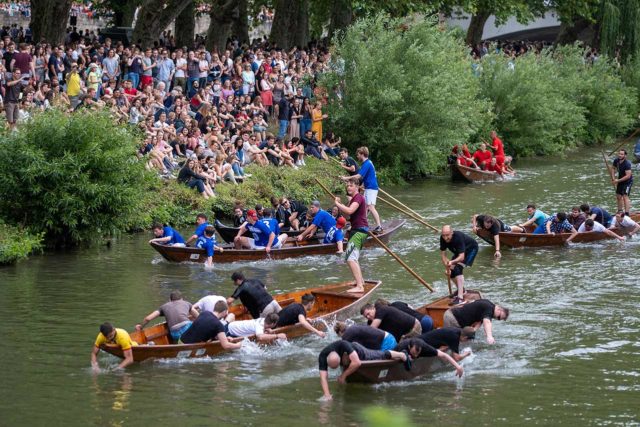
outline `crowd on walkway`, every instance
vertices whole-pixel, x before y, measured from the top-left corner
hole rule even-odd
[[[325,160],[338,154],[339,139],[322,127],[327,116],[322,110],[327,97],[314,83],[327,66],[330,56],[323,46],[313,46],[308,49],[285,51],[272,49],[266,41],[256,41],[249,46],[231,42],[223,52],[209,51],[202,46],[192,49],[160,46],[152,49],[113,43],[107,37],[104,41],[70,30],[64,44],[56,45],[30,43],[23,38],[16,40],[6,30],[1,34],[0,95],[8,126],[12,131],[40,111],[55,107],[70,113],[84,109],[109,111],[117,124],[139,127],[146,134],[138,153],[150,169],[154,169],[167,178],[174,177],[188,184],[203,181],[206,185],[197,187],[204,197],[212,196],[217,182],[237,183],[245,178],[244,166],[250,163],[297,168],[305,164],[305,155]]]

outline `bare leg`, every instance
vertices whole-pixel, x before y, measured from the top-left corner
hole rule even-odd
[[[390,352],[392,360],[397,360],[406,361],[407,356],[405,353],[391,350],[388,352]]]
[[[619,194],[616,194],[617,205],[617,209],[620,210],[624,209],[625,205],[624,198],[624,196]]]
[[[354,260],[348,260],[347,263],[354,277],[356,283],[355,287],[347,291],[348,292],[356,293],[360,293],[364,291],[364,282],[361,270],[358,261]]]
[[[511,232],[519,233],[523,233],[525,232],[524,228],[523,228],[519,226],[511,226]]]
[[[368,210],[372,215],[375,221],[376,225],[377,226],[381,226],[380,218],[378,213],[375,207],[375,205],[367,205],[367,208]]]
[[[629,196],[626,195],[624,196],[623,197],[624,210],[626,213],[630,213],[631,209],[631,204]]]
[[[338,252],[336,253],[341,254],[343,253],[343,241],[338,241],[337,244]]]
[[[465,299],[464,298],[464,276],[462,275],[458,275],[460,276],[457,276],[453,279],[457,287],[458,298],[461,300]]]

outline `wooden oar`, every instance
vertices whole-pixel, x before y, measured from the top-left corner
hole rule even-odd
[[[398,256],[386,245],[373,233],[370,230],[368,233],[370,237],[398,262],[413,276],[423,285],[432,292],[434,292],[433,287],[428,283],[414,271]],[[335,200],[335,195],[319,180],[316,178],[314,178],[316,181],[327,194]]]
[[[445,272],[447,279],[449,294],[450,296],[452,293],[452,289],[450,273],[448,274]]]
[[[377,199],[386,204],[392,207],[402,213],[431,229],[436,232],[440,231],[425,221],[420,217],[410,212],[379,196],[378,195]]]
[[[413,214],[414,219],[419,222],[428,227],[437,233],[440,231],[437,228],[427,223],[425,219],[418,213],[406,205],[401,202],[393,196],[380,188],[379,191],[386,196],[403,208],[409,213]],[[385,200],[381,200],[385,203],[390,204]]]
[[[640,128],[636,128],[636,129],[629,137],[625,138],[621,144],[617,146],[617,148],[612,151],[609,155],[610,156],[612,155],[621,148],[631,139],[639,132],[640,132]]]
[[[610,168],[607,158],[607,157],[604,152],[604,150],[601,150],[601,151],[603,158],[604,163],[611,181],[612,186],[613,186],[615,189],[616,185],[614,182],[613,173]]]

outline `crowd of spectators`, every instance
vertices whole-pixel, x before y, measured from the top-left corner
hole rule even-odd
[[[316,79],[328,66],[330,55],[325,47],[313,44],[308,49],[286,51],[272,48],[266,40],[256,40],[249,46],[231,42],[223,52],[208,51],[203,46],[193,49],[164,47],[162,40],[155,48],[143,48],[135,45],[127,46],[70,31],[65,44],[55,45],[30,43],[23,37],[16,40],[4,30],[0,44],[0,93],[8,127],[13,131],[38,112],[55,107],[70,113],[84,109],[109,111],[117,125],[139,127],[145,136],[138,153],[147,166],[168,179],[175,178],[198,191],[205,197],[212,197],[217,184],[223,182],[235,184],[248,177],[243,168],[249,163],[297,168],[305,164],[305,155],[325,159],[336,154],[340,139],[322,129],[322,121],[328,117],[322,111],[326,96],[315,84]]]

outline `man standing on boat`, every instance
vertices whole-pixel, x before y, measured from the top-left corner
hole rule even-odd
[[[188,246],[199,238],[204,236],[206,227],[209,226],[207,215],[201,213],[196,216],[196,223],[197,227],[193,234],[186,242],[186,246]]]
[[[633,182],[632,167],[631,163],[627,158],[627,152],[624,148],[618,151],[618,157],[613,162],[613,166],[617,169],[618,175],[617,179],[612,177],[613,182],[616,186],[616,190],[617,206],[618,210],[624,210],[625,215],[629,215],[630,211],[630,193]]]
[[[463,267],[471,267],[478,252],[478,245],[475,239],[460,231],[454,231],[449,224],[442,227],[440,240],[441,260],[446,269],[446,275],[454,281],[457,287],[457,296],[452,300],[452,305],[464,303],[464,284]],[[453,255],[451,260],[447,259],[446,250],[451,251]]]
[[[477,331],[482,325],[485,329],[486,339],[488,344],[494,344],[495,340],[492,333],[492,319],[503,320],[507,320],[509,313],[508,309],[495,304],[486,299],[480,299],[464,305],[448,309],[445,313],[443,319],[443,327],[449,327],[464,328],[468,326],[472,327]]]
[[[364,281],[359,263],[359,255],[368,236],[368,226],[366,202],[364,197],[360,194],[358,185],[353,181],[346,182],[346,192],[350,199],[348,206],[341,203],[340,197],[335,197],[335,204],[342,213],[346,215],[350,215],[351,228],[350,235],[345,254],[346,261],[355,279],[356,286],[346,292],[360,293],[364,291]]]
[[[374,165],[369,158],[369,152],[368,147],[364,146],[357,149],[356,154],[361,166],[357,174],[350,176],[345,176],[341,177],[343,180],[348,181],[354,180],[355,181],[362,180],[365,190],[364,195],[368,211],[372,214],[377,226],[373,229],[373,233],[381,233],[383,230],[381,224],[380,218],[375,206],[379,189]]]
[[[260,280],[254,279],[246,279],[243,273],[239,272],[234,272],[231,277],[232,280],[237,287],[233,294],[227,300],[227,304],[232,304],[236,299],[240,299],[241,302],[249,312],[254,319],[259,318],[263,318],[272,313],[278,313],[282,310],[280,306],[267,291],[265,286]]]
[[[490,148],[493,150],[493,154],[497,165],[500,170],[503,170],[505,165],[505,158],[504,147],[503,143],[500,138],[498,138],[496,131],[491,131],[490,136],[492,140],[492,144]]]
[[[165,316],[167,324],[170,331],[171,338],[176,342],[180,339],[180,337],[191,325],[190,315],[193,319],[197,318],[199,313],[193,308],[192,304],[184,300],[180,292],[176,290],[170,293],[170,301],[164,304],[158,309],[146,316],[141,323],[136,325],[136,330],[142,330],[147,323],[160,316]]]
[[[100,327],[100,331],[96,339],[91,355],[91,364],[94,372],[98,372],[99,368],[97,356],[100,350],[100,346],[104,344],[114,344],[120,347],[123,351],[124,359],[118,366],[118,368],[122,369],[130,365],[134,362],[132,350],[132,346],[138,345],[135,341],[132,341],[128,333],[123,329],[113,327],[111,323],[105,322]]]

